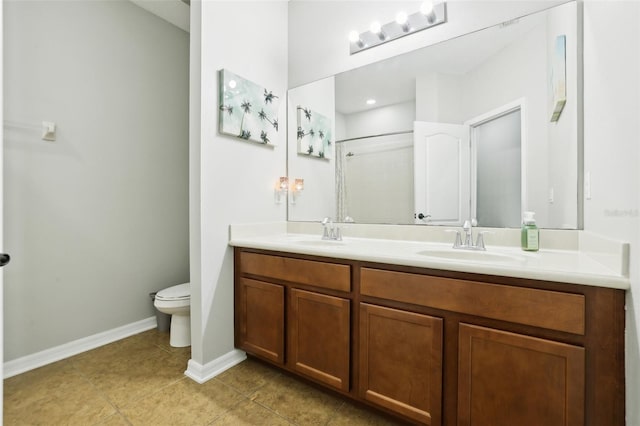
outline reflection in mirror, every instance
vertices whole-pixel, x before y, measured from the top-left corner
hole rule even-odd
[[[471,217],[485,227],[520,227],[522,211],[535,211],[539,227],[576,229],[579,225],[579,106],[577,52],[577,4],[572,2],[537,13],[289,90],[288,166],[290,178],[305,178],[305,195],[289,208],[289,221],[317,221],[327,216],[342,220],[348,216],[358,223],[384,223],[458,226]],[[332,123],[332,134],[336,135],[334,159],[318,159],[298,154],[296,147],[295,110],[297,105],[304,105],[328,117]],[[565,92],[565,102],[557,121],[550,121],[559,103],[555,90],[560,82]],[[558,38],[565,42],[559,49]]]
[[[337,144],[340,155],[336,167],[337,182],[343,183],[337,186],[337,217],[342,218],[349,216],[354,218],[365,217],[372,223],[411,223],[413,219],[413,211],[405,207],[413,205],[413,167],[406,167],[413,162],[413,138],[410,132],[391,134],[346,140]]]

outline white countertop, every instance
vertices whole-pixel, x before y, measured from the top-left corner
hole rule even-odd
[[[292,233],[287,231],[286,227],[277,226],[269,232],[262,229],[257,232],[246,232],[248,228],[243,225],[232,225],[229,242],[231,246],[354,260],[473,273],[542,280],[623,289],[629,289],[630,282],[620,265],[627,265],[629,261],[611,262],[612,257],[628,255],[628,247],[608,244],[614,253],[590,253],[585,250],[541,249],[537,252],[526,252],[514,247],[487,245],[487,252],[471,252],[452,249],[452,243],[376,238],[344,237],[342,241],[323,241],[319,234]],[[583,245],[593,246],[593,237],[590,236]]]

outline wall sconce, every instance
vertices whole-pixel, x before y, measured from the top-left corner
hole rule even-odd
[[[282,197],[286,197],[288,190],[289,186],[289,182],[288,177],[280,177],[278,183],[277,181],[276,186],[274,192],[274,199],[276,204],[280,204],[282,200]]]
[[[296,204],[296,199],[301,195],[303,190],[304,190],[304,179],[302,179],[296,178],[293,185],[291,189],[291,204]]]
[[[446,2],[436,3],[428,0],[422,3],[419,11],[409,15],[402,11],[398,13],[395,20],[383,25],[376,21],[371,24],[369,31],[359,33],[354,30],[349,33],[350,49],[350,54],[354,54],[359,52],[396,39],[447,22]]]

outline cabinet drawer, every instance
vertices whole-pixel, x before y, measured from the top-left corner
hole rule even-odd
[[[244,274],[250,274],[304,284],[329,289],[347,292],[351,291],[351,274],[350,265],[344,265],[267,255],[244,252],[240,253],[240,272]]]
[[[478,282],[366,268],[361,268],[361,295],[376,297],[457,312],[577,334],[585,335],[585,301],[583,295]]]

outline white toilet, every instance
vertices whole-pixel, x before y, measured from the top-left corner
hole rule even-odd
[[[170,345],[174,347],[185,347],[190,346],[191,342],[190,329],[190,283],[183,283],[185,284],[176,285],[157,292],[154,303],[155,307],[161,312],[171,315],[170,338]]]

